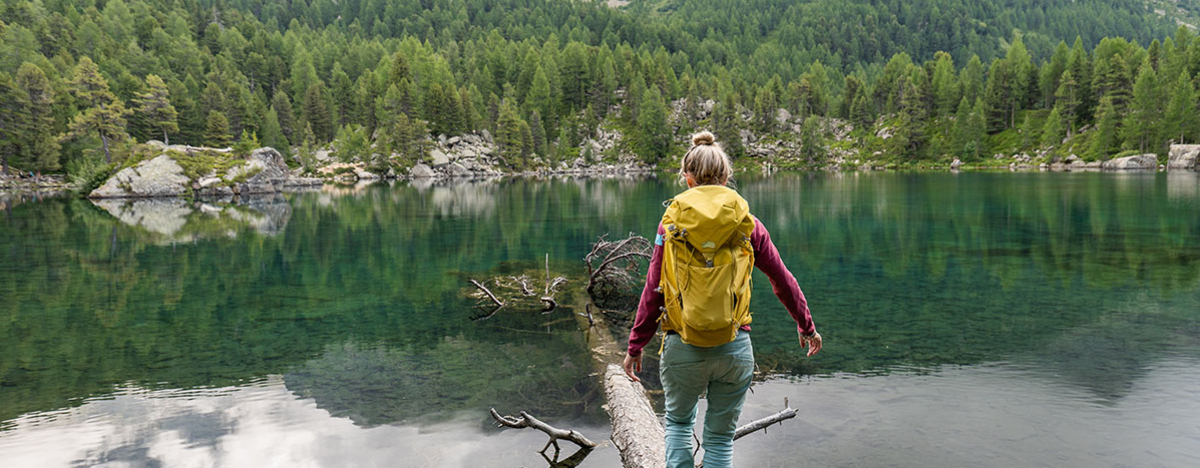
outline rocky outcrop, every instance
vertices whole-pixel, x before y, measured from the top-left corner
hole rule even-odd
[[[1167,167],[1169,169],[1200,169],[1200,145],[1170,145]]]
[[[318,185],[323,182],[319,179],[292,177],[282,155],[273,148],[266,147],[255,150],[242,162],[221,173],[214,169],[192,181],[172,155],[203,153],[211,157],[232,158],[226,150],[178,145],[166,146],[162,154],[117,172],[100,187],[90,193],[89,198],[140,198],[173,197],[192,195],[207,197],[224,197],[239,195],[276,193],[286,189]]]
[[[160,197],[176,197],[188,193],[190,180],[184,173],[183,168],[173,159],[165,153],[152,159],[141,162],[133,166],[121,170],[111,177],[100,187],[92,191],[89,197],[94,198]]]
[[[1101,165],[1104,170],[1153,170],[1157,168],[1158,163],[1156,155],[1152,153],[1122,157],[1106,161]]]

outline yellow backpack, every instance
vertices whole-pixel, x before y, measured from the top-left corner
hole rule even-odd
[[[713,347],[733,341],[740,327],[750,323],[751,275],[755,256],[749,239],[756,224],[745,201],[736,191],[723,186],[705,185],[692,188],[671,199],[662,219],[664,229],[660,287],[665,299],[665,312],[660,318],[663,322],[663,329],[676,331],[685,343],[703,347]]]

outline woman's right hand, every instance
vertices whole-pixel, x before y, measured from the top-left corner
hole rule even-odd
[[[806,355],[810,357],[818,353],[822,347],[822,336],[817,332],[815,330],[812,336],[808,336],[800,335],[799,341],[802,348],[810,348]]]
[[[641,367],[642,359],[641,355],[635,357],[627,353],[623,362],[623,368],[628,377],[629,377],[636,382],[640,382],[640,379],[635,374],[635,372],[641,372]]]

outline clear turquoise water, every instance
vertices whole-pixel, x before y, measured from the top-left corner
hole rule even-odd
[[[545,466],[537,450],[545,438],[531,431],[499,431],[487,426],[487,407],[510,413],[529,408],[555,424],[581,429],[598,441],[609,435],[583,341],[567,308],[549,316],[510,310],[478,323],[466,280],[536,267],[547,252],[556,271],[577,271],[592,239],[603,233],[649,235],[676,185],[666,179],[530,180],[334,188],[231,205],[176,202],[94,203],[74,199],[4,200],[0,217],[0,458],[6,466]],[[787,315],[771,295],[767,278],[756,275],[754,344],[762,375],[747,403],[745,421],[777,411],[785,397],[802,412],[797,420],[738,442],[737,466],[1194,466],[1200,463],[1200,215],[1200,174],[849,173],[741,177],[738,184],[806,293],[827,349],[805,360]],[[615,450],[606,444],[588,457],[584,467],[619,466]]]

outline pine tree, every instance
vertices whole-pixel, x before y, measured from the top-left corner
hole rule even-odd
[[[326,102],[322,88],[321,83],[314,83],[304,92],[303,113],[306,124],[311,124],[316,143],[319,144],[329,141],[332,135],[332,121],[329,108]]]
[[[955,104],[960,101],[961,92],[958,80],[950,54],[943,52],[938,52],[935,56],[936,61],[931,82],[936,115],[944,116],[955,110]]]
[[[546,74],[540,65],[536,70],[532,77],[530,89],[526,97],[526,108],[537,111],[541,115],[546,116],[551,115],[554,107],[552,101],[550,85]]]
[[[982,119],[982,115],[977,115],[965,96],[959,100],[959,107],[954,114],[954,142],[952,147],[955,155],[965,161],[972,161],[979,157],[980,142],[986,129]],[[983,114],[983,100],[977,100],[980,107],[979,113]]]
[[[229,147],[232,139],[230,134],[228,121],[224,114],[218,111],[214,110],[209,112],[206,122],[205,139],[206,145],[217,148],[222,148]]]
[[[1087,153],[1090,160],[1107,160],[1117,143],[1118,121],[1118,116],[1111,97],[1103,97],[1097,111],[1096,125],[1090,146]]]
[[[16,154],[15,145],[17,134],[15,119],[15,115],[21,99],[20,94],[10,76],[0,69],[0,173],[10,174],[10,163],[9,158],[11,154]]]
[[[529,124],[531,131],[532,144],[533,148],[533,153],[545,157],[549,156],[546,145],[546,132],[540,114],[537,110],[533,110],[530,117]]]
[[[961,71],[959,80],[963,96],[970,102],[973,102],[976,98],[980,96],[984,89],[984,71],[982,63],[980,59],[977,55],[972,55],[968,62],[967,66]]]
[[[290,145],[286,137],[283,133],[276,111],[273,108],[267,111],[262,128],[262,141],[265,146],[272,147],[285,154],[290,153]]]
[[[339,62],[334,62],[330,80],[332,96],[336,111],[333,117],[336,125],[340,127],[351,122],[355,88],[353,83],[343,69]]]
[[[714,107],[712,118],[714,132],[729,156],[734,159],[744,156],[745,150],[741,137],[741,119],[738,114],[736,97],[731,93],[722,97],[720,101]]]
[[[55,96],[50,82],[40,67],[26,61],[20,67],[14,81],[17,99],[17,105],[13,113],[16,134],[14,139],[16,150],[15,154],[20,156],[25,168],[41,171],[51,171],[59,168],[59,144],[54,134],[54,122],[53,107],[55,103]]]
[[[1173,139],[1177,144],[1182,144],[1188,141],[1196,141],[1197,134],[1200,133],[1200,120],[1197,116],[1196,95],[1193,85],[1186,71],[1182,71],[1179,76],[1170,94],[1170,98],[1164,118],[1164,129],[1162,133],[1165,137]]]
[[[1064,126],[1063,123],[1064,118],[1062,112],[1061,114],[1057,105],[1047,117],[1043,128],[1041,141],[1042,145],[1050,147],[1056,147],[1062,143]]]
[[[287,94],[277,90],[274,94],[271,101],[271,109],[276,113],[276,117],[285,139],[290,142],[304,136],[298,131],[302,129],[297,128],[292,105],[290,99]]]
[[[1058,87],[1054,94],[1055,102],[1055,108],[1060,110],[1062,118],[1065,120],[1066,136],[1068,139],[1073,137],[1075,129],[1075,124],[1078,119],[1078,109],[1081,102],[1079,94],[1079,88],[1078,84],[1070,70],[1066,70],[1062,74]]]
[[[68,138],[76,138],[88,135],[96,135],[101,139],[106,163],[111,163],[110,140],[127,140],[125,117],[128,112],[123,103],[110,92],[108,83],[101,74],[96,64],[89,57],[83,56],[75,68],[75,77],[71,84],[81,112],[75,115],[69,126]]]
[[[178,131],[177,113],[169,98],[169,92],[163,80],[156,75],[151,74],[146,77],[147,91],[141,94],[133,101],[136,107],[136,111],[145,121],[149,125],[160,130],[163,136],[163,143],[169,145],[169,133]]]
[[[522,139],[522,128],[528,125],[525,121],[521,119],[512,101],[506,98],[501,102],[496,127],[495,143],[497,144],[501,158],[511,167],[524,168],[524,143]]]
[[[865,132],[871,133],[874,118],[871,114],[871,102],[868,93],[864,91],[859,93],[851,107],[851,112],[850,119],[856,129],[860,129]]]
[[[1155,71],[1149,62],[1142,66],[1133,88],[1133,95],[1128,107],[1127,114],[1122,126],[1121,137],[1127,147],[1135,148],[1145,153],[1152,142],[1157,142],[1159,138],[1156,132],[1161,128],[1162,104],[1163,100]]]
[[[668,122],[668,110],[662,96],[656,87],[650,87],[644,92],[641,102],[641,110],[638,117],[638,124],[641,155],[644,161],[654,163],[664,158],[670,149],[671,136],[671,129]]]

